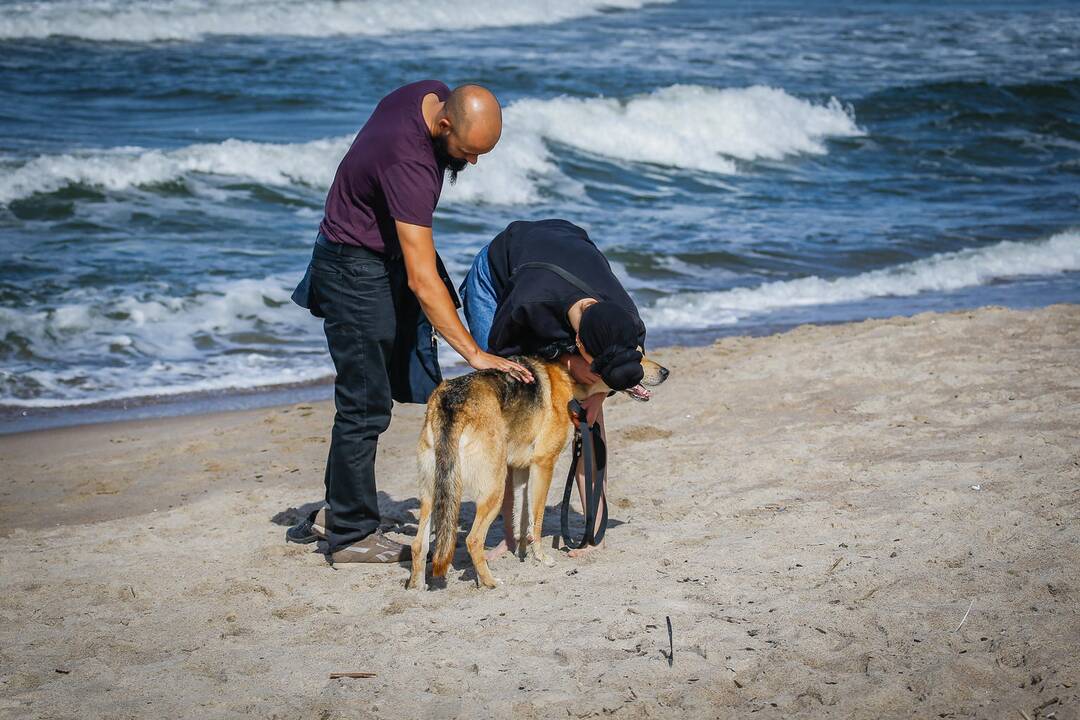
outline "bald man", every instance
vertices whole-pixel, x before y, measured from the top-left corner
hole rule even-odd
[[[475,369],[498,369],[527,382],[533,381],[526,367],[482,350],[458,319],[457,298],[435,250],[431,224],[447,172],[452,184],[459,173],[495,147],[502,130],[501,109],[494,95],[482,86],[464,85],[452,91],[442,82],[428,80],[403,86],[381,100],[342,160],[330,189],[309,268],[292,299],[324,320],[324,331],[336,370],[335,397],[336,411],[324,480],[328,507],[286,531],[286,541],[306,543],[325,539],[330,562],[394,562],[404,558],[405,547],[381,534],[374,469],[377,439],[390,423],[392,401],[423,402],[441,378],[432,327]]]

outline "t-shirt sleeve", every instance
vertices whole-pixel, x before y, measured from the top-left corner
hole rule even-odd
[[[391,216],[396,220],[419,226],[431,227],[439,193],[438,179],[432,168],[421,163],[404,161],[389,166],[379,173],[380,184]]]

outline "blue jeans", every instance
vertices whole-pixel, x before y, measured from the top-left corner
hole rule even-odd
[[[481,349],[487,353],[489,346],[489,337],[498,304],[498,300],[492,282],[488,257],[489,246],[485,245],[477,254],[469,271],[459,289],[459,293],[462,297],[463,309],[470,333]]]

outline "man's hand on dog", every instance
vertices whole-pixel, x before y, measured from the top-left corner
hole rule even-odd
[[[521,382],[530,383],[534,382],[533,374],[525,367],[506,358],[480,351],[469,360],[469,365],[476,370],[494,369],[507,373]]]

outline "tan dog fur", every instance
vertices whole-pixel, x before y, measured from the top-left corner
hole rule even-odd
[[[530,547],[534,558],[547,565],[554,563],[543,551],[540,541],[545,505],[555,463],[570,437],[572,422],[567,406],[572,396],[579,400],[608,388],[602,383],[587,388],[573,382],[566,368],[559,363],[519,357],[514,359],[530,368],[536,382],[524,384],[499,371],[480,371],[441,383],[430,397],[418,447],[420,514],[418,532],[412,544],[412,571],[408,587],[423,589],[429,543],[434,523],[435,547],[432,560],[432,578],[445,577],[454,555],[462,494],[466,491],[476,499],[476,513],[466,544],[480,582],[489,588],[498,585],[486,562],[484,543],[489,528],[502,506],[507,469],[512,472],[514,499],[514,527],[518,529],[518,548]],[[645,385],[657,385],[667,377],[667,370],[644,358]]]

